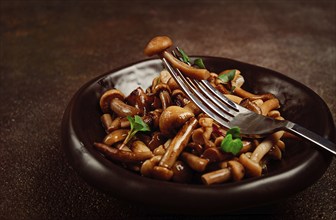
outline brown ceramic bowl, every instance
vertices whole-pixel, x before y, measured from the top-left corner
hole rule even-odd
[[[139,85],[145,88],[150,85],[153,78],[162,68],[161,61],[157,59],[142,61],[117,69],[96,78],[83,85],[71,100],[64,114],[62,125],[62,143],[67,156],[71,164],[88,183],[116,197],[153,209],[160,210],[164,212],[190,214],[219,214],[235,210],[262,205],[278,201],[296,193],[311,185],[321,177],[331,162],[332,156],[310,143],[295,141],[288,142],[282,161],[273,163],[267,174],[260,177],[246,179],[242,181],[208,186],[193,184],[183,184],[156,180],[144,177],[123,168],[108,160],[93,148],[93,142],[102,140],[105,134],[100,122],[101,113],[98,101],[102,93],[109,88],[115,87],[127,94]],[[335,127],[329,110],[321,98],[311,90],[302,84],[274,71],[256,66],[229,59],[213,57],[202,57],[207,68],[214,72],[219,72],[225,69],[239,69],[245,78],[245,88],[255,93],[271,92],[278,97],[282,105],[281,112],[284,117],[305,127],[335,142]]]

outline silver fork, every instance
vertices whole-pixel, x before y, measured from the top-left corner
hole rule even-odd
[[[210,117],[223,126],[227,128],[231,128],[235,126],[239,127],[242,135],[246,137],[253,137],[260,138],[280,130],[284,130],[294,134],[315,144],[336,155],[336,147],[334,143],[302,127],[297,124],[287,120],[277,120],[258,114],[235,103],[230,100],[224,95],[216,89],[206,80],[202,80],[200,81],[184,76],[179,69],[173,68],[167,60],[163,57],[160,57],[164,65],[178,84],[189,98],[205,113]]]

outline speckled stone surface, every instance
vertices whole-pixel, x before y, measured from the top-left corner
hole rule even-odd
[[[69,166],[61,146],[61,120],[65,109],[71,97],[82,84],[98,75],[125,64],[144,59],[143,48],[149,39],[156,35],[169,35],[190,54],[197,54],[226,57],[276,70],[308,86],[324,99],[336,119],[336,5],[335,1],[312,1],[266,0],[252,1],[246,0],[228,1],[97,1],[11,1],[1,0],[0,5],[0,169],[0,219],[118,219],[141,218],[164,219],[191,219],[191,216],[162,216],[148,212],[130,203],[118,200],[95,189],[82,180],[76,172]],[[283,219],[336,219],[336,164],[334,159],[329,168],[319,181],[303,191],[279,203],[258,209],[222,216],[215,216],[211,219],[261,217]]]

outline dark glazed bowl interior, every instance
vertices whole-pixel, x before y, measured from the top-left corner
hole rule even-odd
[[[280,200],[302,190],[312,184],[321,177],[331,162],[332,156],[312,144],[299,141],[288,141],[282,162],[276,162],[269,168],[268,173],[260,177],[247,179],[239,182],[208,186],[167,182],[146,178],[125,169],[108,160],[93,148],[93,142],[102,140],[105,134],[100,122],[101,113],[98,102],[102,93],[109,88],[116,87],[127,95],[138,86],[146,88],[150,85],[155,75],[159,73],[162,68],[161,61],[157,59],[138,62],[112,71],[96,78],[85,84],[73,97],[64,114],[62,125],[62,143],[67,156],[71,164],[88,183],[118,198],[167,212],[189,214],[220,214],[230,211],[266,204]],[[245,79],[244,88],[255,93],[271,92],[278,97],[282,105],[281,112],[284,117],[305,127],[335,142],[335,127],[329,110],[321,98],[307,87],[279,73],[260,67],[229,59],[213,57],[203,57],[204,63],[210,71],[217,72],[227,69],[239,69]]]

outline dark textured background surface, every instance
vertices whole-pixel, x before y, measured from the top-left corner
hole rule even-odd
[[[190,54],[198,54],[227,57],[273,69],[305,84],[322,97],[329,107],[335,120],[336,116],[335,86],[336,82],[336,8],[335,1],[286,1],[267,0],[251,1],[128,1],[16,1],[2,1],[0,3],[0,177],[0,219],[62,219],[66,218],[93,219],[101,218],[120,219],[135,217],[159,217],[143,210],[133,204],[118,200],[95,189],[85,183],[69,165],[62,150],[60,132],[62,115],[71,97],[82,84],[98,75],[125,64],[144,59],[143,49],[148,40],[156,35],[169,35]],[[330,167],[321,179],[305,190],[277,204],[261,208],[253,212],[280,219],[336,219],[336,164],[334,159]],[[228,215],[232,218],[249,216],[250,211]],[[162,219],[172,219],[178,216],[166,216]],[[216,216],[220,219],[226,216]]]

